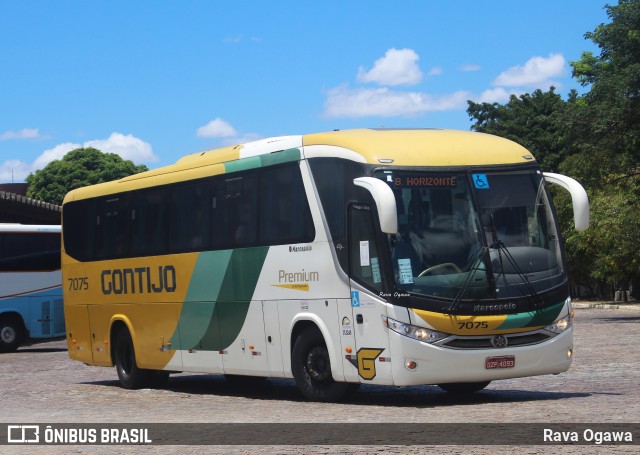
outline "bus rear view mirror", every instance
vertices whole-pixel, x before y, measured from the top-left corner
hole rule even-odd
[[[367,190],[372,196],[375,202],[378,214],[381,231],[388,234],[396,234],[398,229],[397,213],[395,197],[392,190],[386,183],[379,179],[371,177],[360,177],[353,180],[354,184]]]
[[[587,229],[589,225],[589,202],[587,193],[581,185],[575,180],[569,177],[559,174],[544,172],[543,174],[546,181],[550,184],[557,184],[566,190],[571,194],[574,217],[574,223],[576,231],[583,231]]]

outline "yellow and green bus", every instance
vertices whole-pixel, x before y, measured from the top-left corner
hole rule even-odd
[[[122,387],[137,388],[164,383],[171,372],[196,372],[237,376],[293,378],[307,400],[339,401],[361,384],[411,385],[434,384],[453,394],[478,391],[494,380],[565,372],[573,361],[572,308],[559,228],[547,187],[555,183],[571,192],[576,229],[587,229],[590,209],[584,188],[566,176],[542,173],[530,152],[512,141],[479,133],[443,130],[361,129],[272,138],[186,156],[174,164],[114,181],[70,191],[63,204],[63,283],[69,357],[90,365],[115,366]]]

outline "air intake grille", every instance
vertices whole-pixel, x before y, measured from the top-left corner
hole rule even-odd
[[[455,349],[490,349],[494,347],[491,341],[493,336],[470,336],[466,337],[454,336],[446,339],[439,343],[440,346]],[[541,343],[552,337],[549,333],[540,331],[517,334],[504,335],[508,342],[505,347],[526,346]]]

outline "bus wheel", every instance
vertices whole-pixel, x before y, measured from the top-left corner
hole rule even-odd
[[[474,393],[483,389],[489,385],[491,381],[484,381],[482,382],[471,382],[455,383],[437,384],[440,388],[451,394],[458,395],[463,395],[470,394]]]
[[[351,389],[350,384],[334,381],[331,371],[330,357],[323,336],[317,328],[303,330],[295,342],[292,354],[292,372],[298,388],[306,399],[313,401],[333,402],[343,400]]]
[[[151,371],[142,369],[137,366],[134,348],[130,333],[127,329],[121,329],[117,335],[114,350],[116,368],[120,384],[123,388],[130,389],[139,389],[151,383],[152,378]]]
[[[21,344],[23,336],[23,331],[21,322],[18,317],[10,316],[5,316],[0,321],[0,352],[15,352]]]

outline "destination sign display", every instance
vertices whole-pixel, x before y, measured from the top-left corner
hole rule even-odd
[[[401,187],[442,188],[455,188],[457,185],[457,180],[458,176],[445,176],[441,175],[437,176],[419,175],[397,175],[393,177],[394,187]]]

